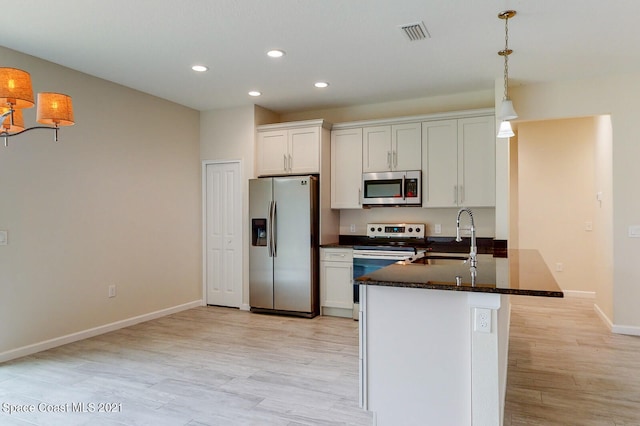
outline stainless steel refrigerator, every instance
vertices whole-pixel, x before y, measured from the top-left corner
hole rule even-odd
[[[251,240],[249,256],[250,304],[252,312],[283,313],[311,317],[318,315],[319,307],[318,221],[318,178],[311,175],[250,179],[249,184],[249,213],[251,229]]]

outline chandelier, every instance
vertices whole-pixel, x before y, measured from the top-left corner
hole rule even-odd
[[[514,136],[510,121],[518,117],[518,116],[508,95],[508,61],[509,55],[514,52],[508,47],[508,20],[516,15],[516,10],[506,10],[498,14],[498,18],[505,20],[505,48],[497,53],[504,58],[504,96],[500,107],[500,111],[498,117],[501,121],[501,122],[497,136],[499,138],[506,138]]]
[[[70,126],[74,124],[73,110],[71,97],[64,94],[49,92],[37,93],[36,121],[45,125],[25,128],[22,110],[31,108],[35,105],[30,73],[14,68],[0,67],[0,137],[4,137],[4,145],[8,147],[8,138],[36,129],[49,129],[54,131],[54,141],[58,141],[58,129],[62,126]]]

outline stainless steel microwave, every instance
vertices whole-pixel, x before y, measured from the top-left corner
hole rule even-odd
[[[421,206],[421,171],[415,170],[413,171],[373,172],[363,173],[362,196],[362,206]]]

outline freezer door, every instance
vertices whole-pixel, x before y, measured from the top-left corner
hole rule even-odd
[[[261,234],[255,245],[252,243],[249,248],[249,276],[250,306],[256,308],[273,309],[273,259],[270,255],[271,228],[270,209],[272,202],[272,178],[262,178],[249,180],[249,211],[250,223],[261,223],[260,229],[266,231],[265,235]],[[266,242],[258,244],[262,239]]]
[[[313,269],[315,266],[313,256],[314,251],[313,242],[314,237],[312,220],[314,203],[312,197],[316,180],[309,176],[303,177],[283,177],[274,179],[275,222],[274,293],[274,309],[301,312],[313,312],[313,292],[315,284]]]

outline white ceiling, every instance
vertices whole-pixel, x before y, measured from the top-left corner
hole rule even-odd
[[[640,29],[640,0],[512,0],[74,0],[22,0],[18,2],[2,1],[5,18],[0,26],[1,45],[200,110],[235,107],[255,103],[278,112],[312,109],[431,96],[493,88],[495,80],[502,78],[503,62],[496,52],[504,47],[504,22],[496,17],[504,9],[515,9],[518,15],[509,21],[510,45],[514,52],[508,61],[512,85],[640,71]],[[423,21],[432,38],[412,43],[405,39],[398,25]],[[277,61],[266,56],[267,49],[280,48],[288,53]],[[207,73],[197,74],[189,68],[197,62],[211,67]],[[331,86],[323,90],[312,87],[316,80],[328,81]],[[246,94],[250,90],[260,90],[264,95],[253,99]]]

